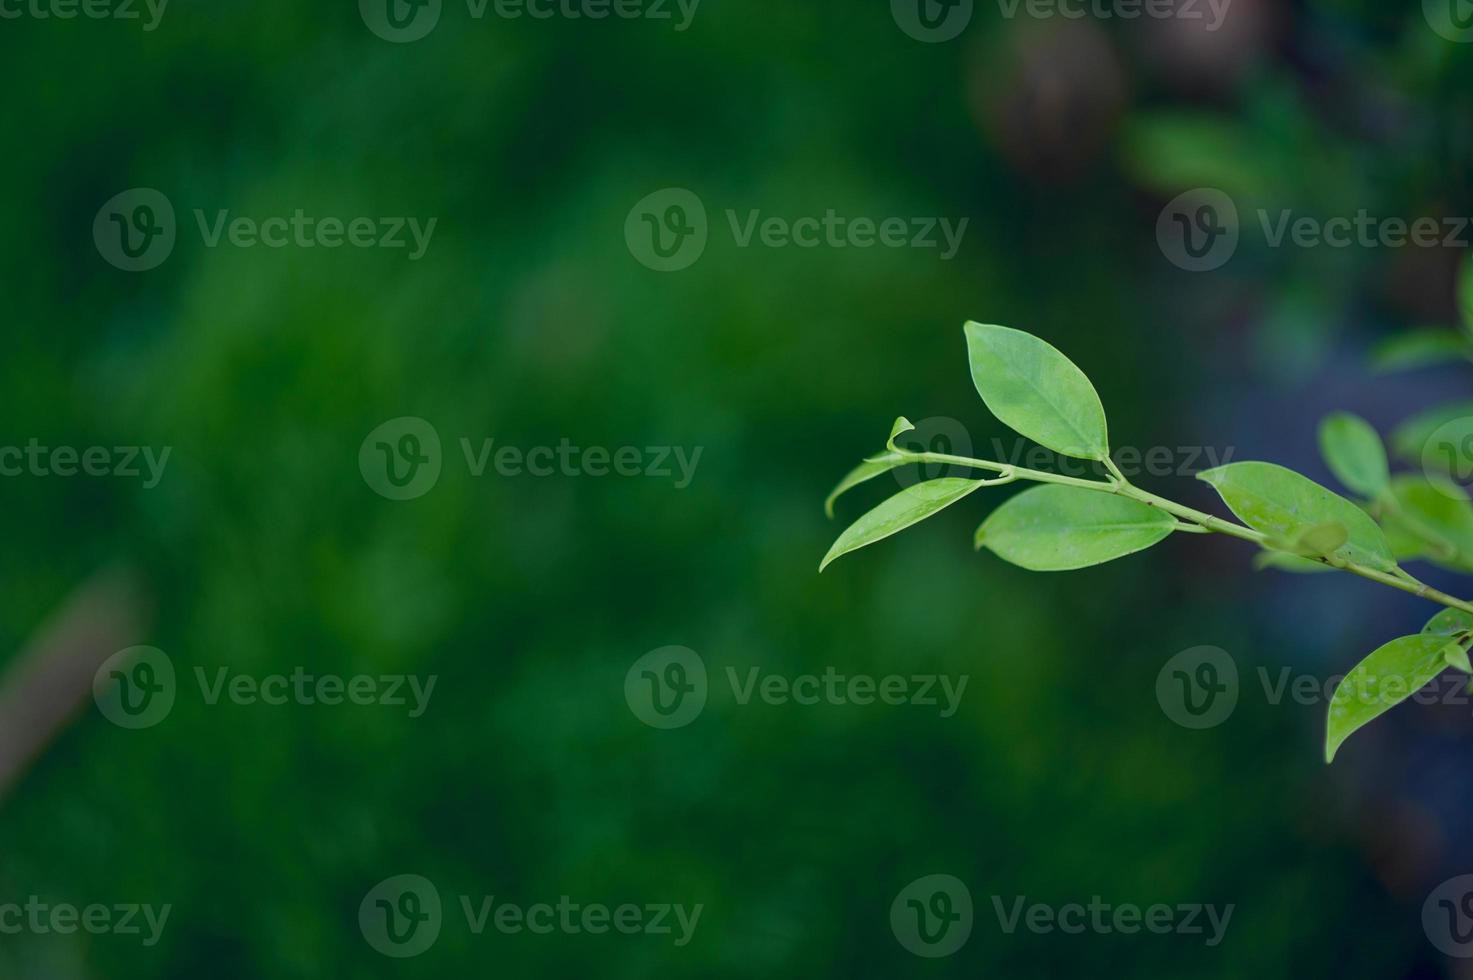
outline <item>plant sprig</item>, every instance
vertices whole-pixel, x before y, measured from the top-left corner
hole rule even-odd
[[[996,417],[1022,435],[1062,455],[1100,462],[1108,475],[1102,480],[1085,479],[984,459],[908,450],[895,440],[915,427],[903,416],[895,421],[884,453],[867,459],[843,478],[825,503],[828,513],[840,494],[901,466],[944,463],[991,475],[977,478],[945,477],[911,485],[864,514],[841,534],[820,563],[820,571],[841,556],[891,536],[983,488],[1025,480],[1038,484],[1008,499],[978,527],[973,543],[1024,569],[1061,572],[1103,563],[1147,549],[1177,531],[1225,534],[1254,544],[1276,564],[1341,570],[1447,606],[1419,635],[1396,639],[1377,649],[1349,674],[1331,701],[1326,741],[1327,762],[1349,734],[1410,696],[1449,666],[1470,673],[1467,649],[1473,638],[1473,603],[1432,588],[1401,568],[1382,529],[1366,510],[1290,469],[1267,462],[1234,462],[1197,474],[1214,489],[1242,524],[1191,508],[1133,485],[1111,460],[1105,414],[1096,390],[1082,371],[1054,346],[1025,332],[1003,326],[968,322],[965,327],[972,378],[982,399]],[[1337,475],[1352,488],[1391,501],[1384,449],[1373,429],[1374,449],[1353,417],[1328,421],[1322,439]]]

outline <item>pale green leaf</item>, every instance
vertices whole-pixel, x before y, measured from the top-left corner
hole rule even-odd
[[[1344,412],[1336,412],[1322,420],[1319,430],[1319,441],[1322,454],[1331,471],[1344,486],[1364,497],[1374,499],[1387,489],[1389,478],[1389,469],[1385,448],[1377,431],[1358,416]]]
[[[968,322],[965,327],[972,379],[983,401],[996,417],[1022,435],[1060,454],[1072,457],[1102,460],[1109,455],[1106,416],[1098,396],[1085,374],[1054,346],[1025,332],[1001,326]]]
[[[1330,555],[1334,553],[1348,542],[1348,531],[1343,524],[1331,522],[1313,526],[1299,535],[1293,543],[1293,550],[1300,555],[1311,558]]]
[[[1459,634],[1473,634],[1473,615],[1458,609],[1449,608],[1438,611],[1424,626],[1421,632],[1449,637],[1453,637]]]
[[[1473,402],[1457,402],[1436,407],[1418,414],[1405,421],[1392,432],[1390,439],[1391,446],[1398,456],[1418,465],[1424,464],[1424,447],[1433,434],[1445,424],[1463,418],[1473,416]],[[1437,454],[1428,453],[1427,461],[1438,462]]]
[[[975,543],[978,548],[986,547],[1010,563],[1035,571],[1071,570],[1105,562],[1146,549],[1171,534],[1176,522],[1170,515],[1136,500],[1082,488],[1057,485],[1044,485],[1024,491],[1005,502],[976,530]]]
[[[862,516],[840,535],[821,562],[820,571],[840,556],[890,536],[931,516],[982,486],[987,481],[956,478],[942,478],[916,484],[897,493]]]
[[[1272,568],[1283,571],[1303,574],[1335,571],[1332,567],[1305,557],[1279,550],[1262,550],[1253,558],[1253,567],[1257,570]]]
[[[1382,511],[1382,523],[1394,553],[1420,557],[1454,570],[1473,570],[1473,504],[1462,489],[1445,480],[1434,480],[1414,474],[1400,474],[1392,479],[1390,486],[1391,501]]]
[[[1449,664],[1444,652],[1450,644],[1446,636],[1424,633],[1393,640],[1376,649],[1350,672],[1336,689],[1329,708],[1326,738],[1326,762],[1332,761],[1337,750],[1350,735],[1397,704],[1407,699],[1440,674]]]
[[[1371,353],[1371,366],[1380,371],[1407,370],[1442,363],[1461,360],[1470,355],[1469,338],[1457,332],[1443,327],[1424,327],[1396,334],[1380,343]]]
[[[915,427],[905,416],[897,417],[892,427],[891,433],[886,443],[887,448],[892,452],[899,452],[900,450],[895,443],[895,439],[902,434],[909,431],[913,431]]]
[[[1389,572],[1396,566],[1382,531],[1367,514],[1353,503],[1293,471],[1278,465],[1264,462],[1239,462],[1200,472],[1197,477],[1213,486],[1236,516],[1249,526],[1273,537],[1292,541],[1319,524],[1338,523],[1348,531],[1348,541],[1330,553],[1333,557]]]
[[[843,478],[825,500],[824,509],[828,517],[833,518],[833,504],[844,492],[885,473],[905,463],[905,457],[900,454],[887,452],[878,456],[866,459],[847,474]]]

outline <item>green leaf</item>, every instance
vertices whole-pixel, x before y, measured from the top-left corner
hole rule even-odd
[[[1039,571],[1071,570],[1102,563],[1148,548],[1172,533],[1176,522],[1169,514],[1132,499],[1082,488],[1059,485],[1046,485],[1028,489],[1005,502],[976,530],[975,547],[987,547],[1003,559],[1027,569]]]
[[[1322,420],[1319,430],[1319,441],[1322,454],[1331,471],[1344,486],[1367,498],[1374,499],[1388,488],[1389,470],[1385,448],[1376,430],[1358,416],[1344,412],[1336,412]]]
[[[1473,674],[1473,664],[1470,664],[1468,651],[1458,644],[1453,644],[1443,649],[1443,656],[1448,665],[1465,673]]]
[[[1390,440],[1393,450],[1402,458],[1419,465],[1424,461],[1424,446],[1436,431],[1444,425],[1457,419],[1473,416],[1473,402],[1459,402],[1436,407],[1420,413],[1405,421],[1393,431]]]
[[[1125,168],[1137,181],[1167,197],[1192,187],[1218,187],[1236,198],[1260,199],[1272,196],[1279,182],[1274,161],[1270,161],[1261,141],[1250,127],[1230,117],[1194,111],[1134,109],[1122,129],[1120,144]]]
[[[1442,327],[1425,327],[1399,333],[1381,342],[1371,353],[1371,364],[1377,371],[1393,371],[1406,370],[1464,359],[1470,351],[1468,338],[1458,332]]]
[[[1332,522],[1314,526],[1300,534],[1293,543],[1293,550],[1300,555],[1313,558],[1333,554],[1348,542],[1348,531],[1343,525]]]
[[[1253,561],[1253,567],[1257,570],[1273,568],[1283,571],[1303,574],[1335,571],[1331,566],[1284,551],[1272,550],[1263,550],[1256,555]]]
[[[1394,553],[1423,557],[1439,565],[1456,570],[1473,570],[1473,506],[1462,489],[1445,480],[1433,480],[1414,474],[1400,474],[1392,479],[1390,486],[1391,502],[1382,512],[1382,522]]]
[[[887,448],[892,452],[901,452],[900,447],[896,446],[895,439],[902,434],[909,431],[914,431],[915,427],[906,417],[902,416],[896,419],[892,426],[891,432],[886,444]]]
[[[1267,462],[1241,462],[1229,464],[1199,473],[1198,478],[1212,485],[1235,515],[1249,526],[1272,537],[1292,541],[1319,524],[1338,523],[1347,530],[1347,542],[1331,552],[1331,556],[1388,572],[1395,568],[1395,563],[1382,531],[1367,514],[1353,503],[1291,470]]]
[[[1001,326],[968,322],[965,326],[972,379],[985,404],[998,419],[1026,437],[1065,456],[1103,461],[1109,453],[1105,414],[1098,395],[1084,373],[1054,346],[1025,332]]]
[[[1339,748],[1349,736],[1372,720],[1415,693],[1446,669],[1448,662],[1444,652],[1450,644],[1446,636],[1424,633],[1393,640],[1376,649],[1350,672],[1336,689],[1329,708],[1326,739],[1326,761],[1330,762]]]
[[[1433,634],[1448,637],[1453,637],[1461,633],[1473,633],[1473,615],[1458,609],[1449,608],[1440,611],[1427,622],[1422,629],[1422,633]]]
[[[847,474],[843,478],[825,500],[824,505],[825,514],[830,518],[834,516],[833,505],[839,497],[850,489],[885,473],[905,463],[905,457],[897,453],[886,453],[866,459]]]
[[[917,484],[907,488],[886,500],[862,516],[840,535],[821,562],[820,572],[838,557],[892,535],[936,513],[982,486],[987,481],[956,478],[942,478]]]

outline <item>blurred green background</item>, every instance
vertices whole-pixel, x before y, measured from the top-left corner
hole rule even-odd
[[[1438,881],[1473,868],[1466,834],[1469,707],[1401,707],[1322,765],[1323,705],[1267,704],[1253,670],[1330,676],[1431,611],[1414,599],[1361,581],[1255,572],[1237,542],[1181,536],[1137,557],[1077,573],[1034,575],[971,551],[971,529],[1008,490],[991,491],[817,575],[817,562],[845,522],[896,488],[888,476],[822,515],[823,494],[904,415],[961,427],[979,454],[1010,437],[972,391],[960,325],[970,317],[1043,335],[1084,368],[1102,394],[1116,445],[1194,447],[1287,463],[1323,480],[1313,429],[1326,410],[1356,410],[1384,427],[1468,388],[1458,368],[1386,377],[1364,366],[1369,346],[1410,326],[1452,321],[1456,249],[1270,249],[1248,225],[1252,208],[1406,216],[1473,214],[1473,52],[1433,31],[1418,4],[1234,0],[1219,31],[1188,21],[1006,17],[985,1],[953,41],[910,38],[884,3],[703,1],[691,21],[477,18],[451,0],[427,37],[398,45],[375,36],[353,4],[173,0],[159,21],[0,19],[5,354],[0,444],[173,447],[163,481],[23,476],[0,481],[0,657],[18,658],[100,568],[132,567],[153,614],[132,642],[164,649],[180,672],[179,702],[161,725],[125,731],[93,708],[89,681],[43,696],[79,705],[0,801],[0,901],[172,903],[156,947],[122,936],[0,935],[0,974],[19,977],[869,976],[1465,977],[1423,935],[1421,901]],[[704,904],[695,937],[471,934],[458,897]],[[208,705],[190,685],[195,666],[249,673],[438,674],[423,717],[386,707]],[[956,716],[914,706],[738,704],[723,681],[726,670],[969,676]],[[946,262],[931,248],[737,247],[725,211],[792,217],[844,215],[969,218],[960,252]],[[1221,945],[1188,936],[1004,933],[992,901],[1235,904]],[[429,250],[205,247],[192,212],[263,217],[435,216]],[[471,475],[459,438],[516,446],[701,446],[695,479]],[[1186,273],[1165,258],[1154,231],[1165,202],[1198,185],[1231,193],[1246,223],[1238,253],[1220,270]],[[708,707],[691,725],[664,732],[641,723],[624,699],[624,673],[646,652],[673,643],[697,650],[712,674]],[[1156,701],[1156,674],[1174,653],[1200,644],[1223,647],[1246,676],[1238,710],[1220,728],[1188,731]],[[938,872],[967,882],[977,915],[969,943],[946,959],[917,959],[891,933],[890,903],[908,882]],[[447,903],[439,942],[417,958],[383,958],[359,932],[358,903],[380,880],[424,874]],[[130,274],[103,261],[91,235],[98,208],[130,187],[158,188],[178,212],[178,244],[159,268]],[[632,256],[623,227],[636,201],[669,186],[698,194],[711,219],[708,248],[689,269],[657,273]],[[385,500],[358,472],[364,436],[400,415],[429,420],[445,445],[439,485],[414,501]],[[1143,483],[1195,506],[1217,506],[1189,474]]]

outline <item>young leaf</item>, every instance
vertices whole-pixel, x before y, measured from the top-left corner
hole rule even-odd
[[[1331,471],[1344,486],[1368,499],[1374,499],[1386,490],[1389,480],[1389,468],[1384,446],[1378,433],[1363,419],[1346,412],[1336,412],[1322,420],[1319,431],[1319,441],[1322,454]]]
[[[1473,633],[1473,615],[1458,609],[1449,608],[1441,611],[1431,618],[1422,629],[1422,633],[1451,637],[1461,634]]]
[[[1473,663],[1470,663],[1468,651],[1460,645],[1454,644],[1444,648],[1443,653],[1444,658],[1448,665],[1469,674],[1473,674]]]
[[[915,427],[906,417],[902,416],[896,419],[892,426],[891,432],[886,444],[887,448],[892,452],[899,452],[900,450],[895,443],[895,439],[902,434],[909,431],[913,431]]]
[[[847,474],[843,478],[824,501],[825,514],[830,518],[834,517],[833,504],[846,491],[904,464],[904,457],[899,454],[887,452],[880,455],[866,459]]]
[[[1400,474],[1391,480],[1390,489],[1394,507],[1388,507],[1381,516],[1388,540],[1396,551],[1425,558],[1444,567],[1464,571],[1473,569],[1473,505],[1460,487],[1445,481],[1434,482],[1424,477],[1413,474]]]
[[[1299,535],[1293,544],[1293,550],[1300,555],[1313,558],[1332,554],[1348,542],[1348,531],[1343,525],[1331,522],[1314,526]]]
[[[1253,558],[1253,566],[1256,571],[1268,568],[1275,568],[1282,571],[1304,574],[1335,571],[1335,569],[1317,561],[1284,551],[1274,550],[1262,550]]]
[[[1371,353],[1371,365],[1378,371],[1406,370],[1463,359],[1469,355],[1469,339],[1462,334],[1442,327],[1426,327],[1397,334],[1380,343]]]
[[[886,500],[862,516],[839,536],[821,562],[820,572],[838,557],[894,534],[936,513],[980,487],[988,481],[957,478],[942,478],[917,484],[907,488]]]
[[[1446,636],[1424,633],[1393,640],[1376,649],[1350,672],[1336,689],[1329,708],[1326,739],[1326,761],[1331,762],[1340,745],[1355,731],[1418,691],[1449,666],[1444,652],[1451,644]]]
[[[1054,346],[1025,332],[1001,326],[968,322],[965,326],[972,379],[985,404],[998,419],[1026,437],[1065,456],[1103,461],[1109,453],[1105,414],[1098,395],[1084,373]]]
[[[1005,502],[976,530],[975,547],[987,547],[1004,560],[1033,571],[1070,570],[1106,562],[1150,547],[1172,533],[1176,521],[1167,513],[1135,500],[1081,488],[1058,485],[1045,485],[1026,490]]]
[[[1266,462],[1239,462],[1200,472],[1197,477],[1212,485],[1235,515],[1251,527],[1273,537],[1292,541],[1319,524],[1338,523],[1348,531],[1348,541],[1332,552],[1331,556],[1388,572],[1396,566],[1382,531],[1367,514],[1354,504],[1292,470]]]
[[[1420,413],[1405,421],[1392,432],[1390,440],[1393,449],[1401,458],[1420,465],[1424,460],[1424,447],[1433,434],[1446,423],[1473,415],[1473,402],[1457,402],[1436,407]]]

